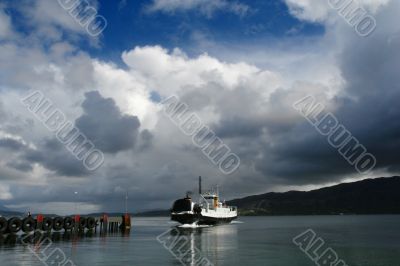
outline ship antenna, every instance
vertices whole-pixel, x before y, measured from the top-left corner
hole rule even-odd
[[[202,192],[202,180],[200,175],[199,177],[199,193],[201,196]]]

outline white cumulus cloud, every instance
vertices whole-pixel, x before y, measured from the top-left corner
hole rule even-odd
[[[360,1],[352,0],[343,0],[339,1],[327,0],[285,0],[286,4],[287,4],[292,15],[300,19],[314,22],[317,21],[321,22],[327,20],[331,14],[336,15],[332,12],[336,10],[332,8],[330,3],[336,3],[341,2],[346,3],[346,5],[351,3],[358,6],[366,9],[370,12],[373,13],[377,12],[379,8],[389,3],[392,0],[364,0]]]

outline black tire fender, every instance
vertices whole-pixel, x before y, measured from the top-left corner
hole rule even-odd
[[[73,229],[74,225],[74,219],[71,217],[66,217],[64,220],[64,230],[69,230]]]
[[[79,223],[79,227],[80,229],[84,229],[86,227],[87,223],[87,219],[82,217],[80,217]]]
[[[14,217],[8,220],[8,230],[12,233],[16,233],[20,231],[22,226],[22,222],[20,218],[16,217]]]
[[[86,228],[90,230],[91,229],[95,228],[96,224],[96,222],[95,218],[91,217],[87,218]]]
[[[53,219],[53,230],[55,231],[59,231],[63,229],[64,227],[64,219],[61,217],[56,217],[54,218]]]
[[[2,217],[0,217],[0,234],[2,234],[6,232],[8,228],[8,222],[6,218]]]
[[[49,217],[44,217],[43,220],[42,224],[42,228],[40,228],[44,231],[50,231],[52,229],[53,225],[53,219],[52,219]]]
[[[31,217],[27,217],[22,220],[22,231],[25,233],[29,233],[35,230],[36,228],[36,220]]]

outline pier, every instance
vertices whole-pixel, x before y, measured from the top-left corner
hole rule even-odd
[[[62,217],[60,216],[47,216],[39,214],[34,217],[28,216],[24,218],[14,217],[7,219],[4,217],[0,217],[0,235],[11,234],[17,234],[21,232],[27,234],[35,231],[54,232],[58,232],[62,231],[69,232],[77,232],[92,231],[97,232],[98,230],[103,233],[110,232],[125,232],[130,230],[131,226],[131,218],[130,214],[125,214],[120,216],[110,217],[106,214],[104,214],[100,217],[84,216],[78,215]]]

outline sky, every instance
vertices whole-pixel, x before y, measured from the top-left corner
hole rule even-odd
[[[205,187],[219,186],[223,200],[273,191],[307,190],[323,186],[375,177],[397,175],[400,168],[398,153],[400,149],[400,109],[399,105],[400,27],[397,21],[400,2],[395,0],[360,0],[356,4],[376,19],[377,27],[369,36],[361,37],[339,12],[323,0],[122,0],[118,1],[94,0],[86,2],[107,22],[104,31],[95,37],[62,7],[63,0],[0,0],[0,207],[14,210],[63,214],[123,211],[126,192],[130,212],[169,208],[174,200],[183,196],[186,191],[196,191],[197,177],[201,175]],[[376,159],[376,165],[369,173],[360,173],[293,107],[293,103],[310,95],[327,108]],[[184,133],[166,115],[160,102],[174,94],[240,158],[240,167],[230,175],[223,174]],[[31,112],[22,100],[35,91],[39,92],[104,154],[104,162],[96,171],[89,171],[44,124],[42,119]]]

